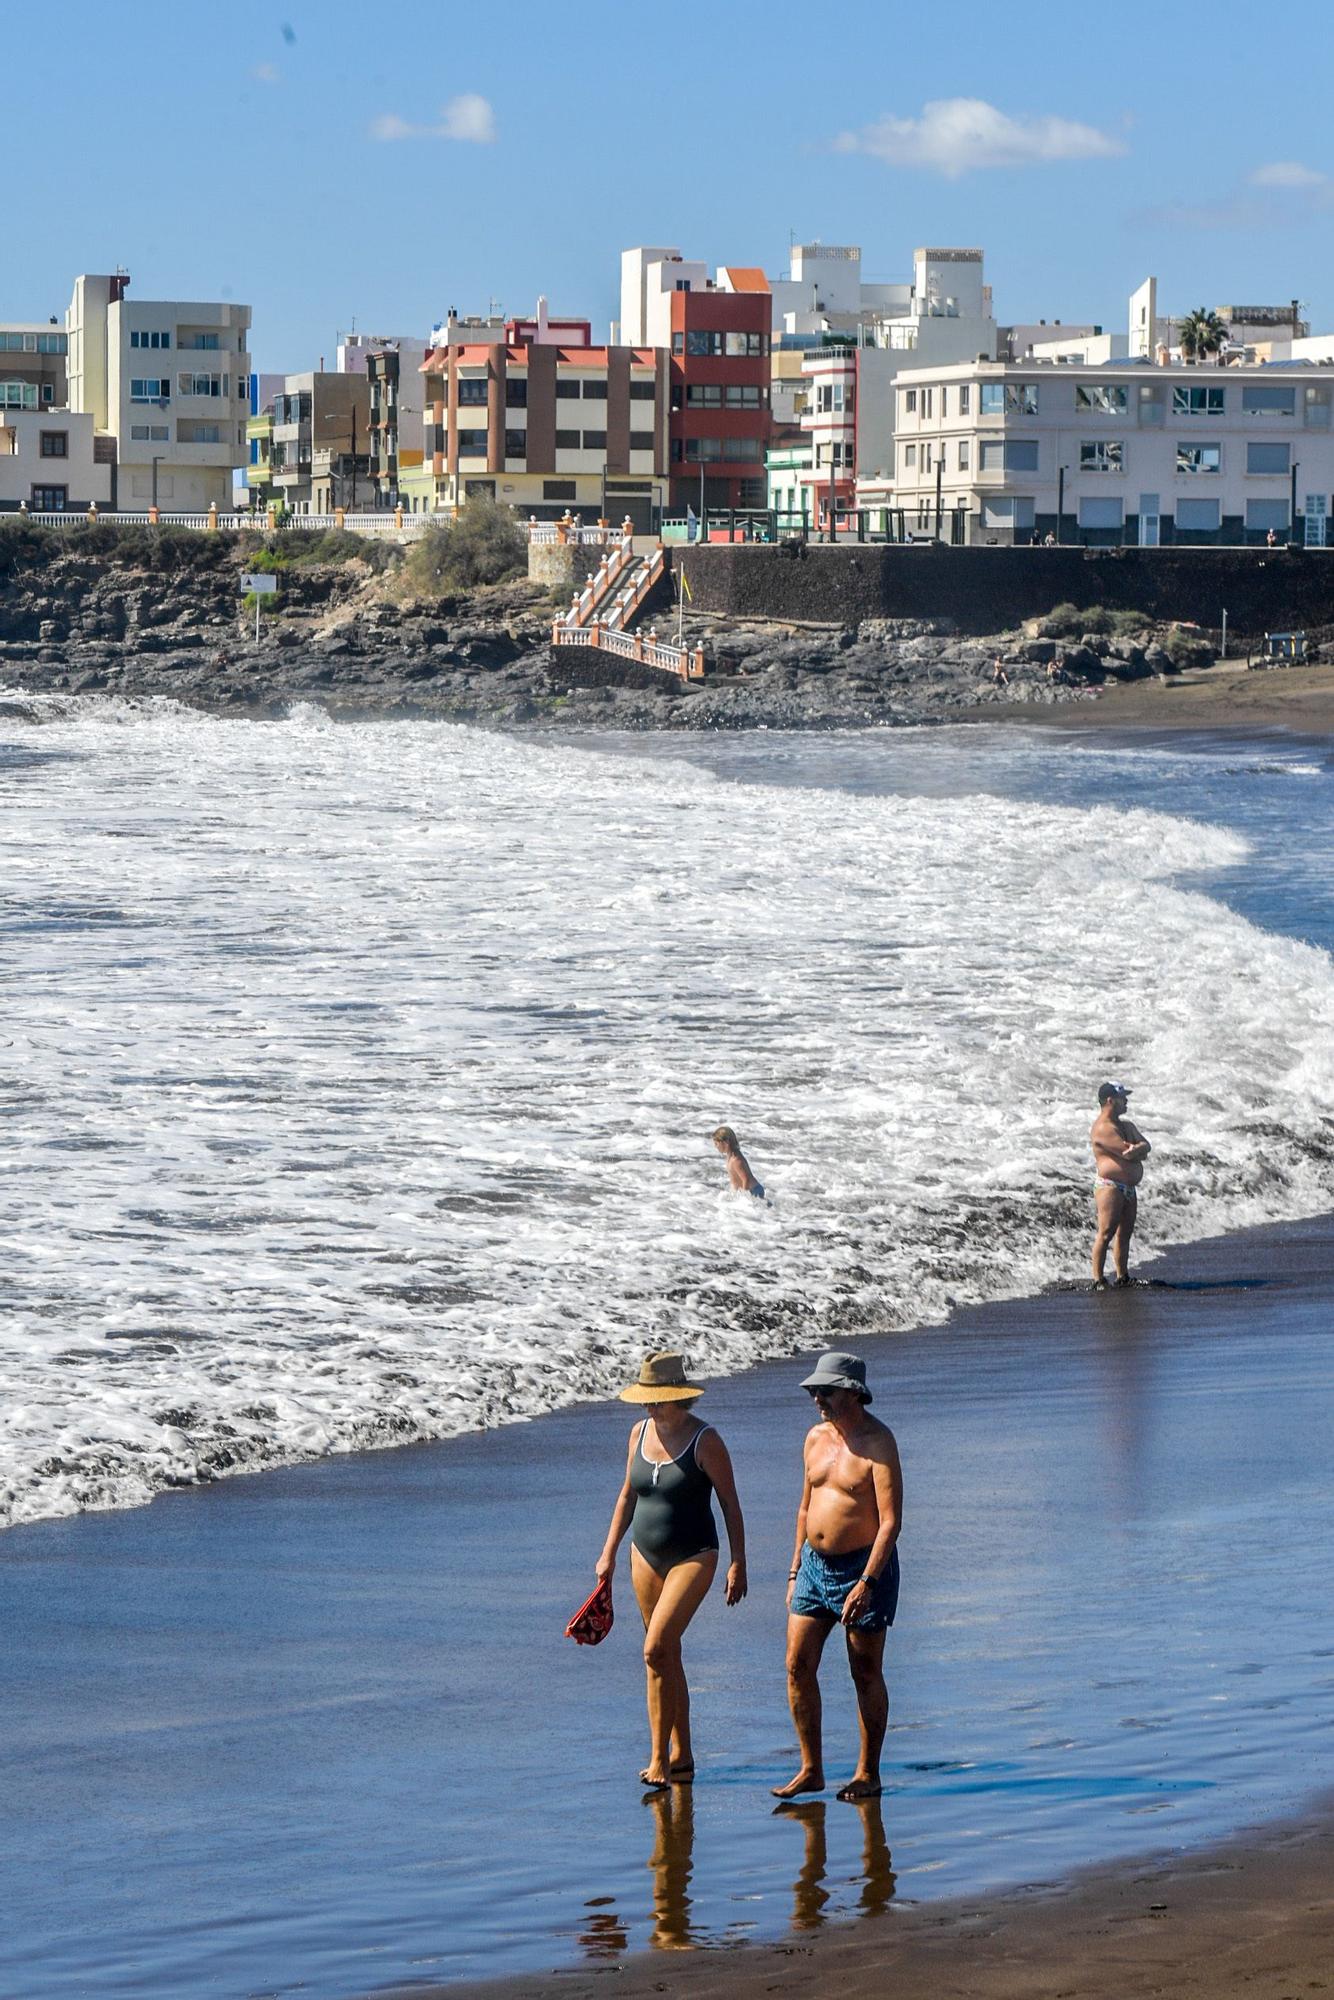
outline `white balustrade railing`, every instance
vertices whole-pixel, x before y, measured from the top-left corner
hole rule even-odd
[[[584,525],[578,516],[566,516],[563,520],[556,522],[540,522],[530,516],[527,529],[530,544],[541,545],[561,543],[573,546],[596,546],[613,547],[630,540],[633,530],[628,521],[618,526],[598,524]]]
[[[96,523],[119,529],[141,528],[153,525],[197,531],[249,532],[264,535],[274,532],[264,511],[178,513],[159,510],[155,521],[148,510],[40,511],[21,508],[9,513],[0,512],[0,524],[6,519],[21,520],[43,528],[70,531]],[[394,512],[346,514],[341,521],[335,514],[294,514],[281,519],[277,532],[326,532],[337,529],[356,534],[410,540],[419,538],[429,526],[449,524],[452,515],[403,515],[401,523]]]
[[[688,647],[628,633],[596,622],[586,627],[569,626],[558,622],[553,625],[552,644],[561,647],[586,647],[600,650],[672,673],[684,679],[704,678],[703,647]]]

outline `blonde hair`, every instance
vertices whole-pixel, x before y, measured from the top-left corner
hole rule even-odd
[[[739,1143],[732,1128],[725,1126],[720,1126],[714,1130],[711,1136],[714,1143],[725,1147],[732,1152],[740,1152]]]

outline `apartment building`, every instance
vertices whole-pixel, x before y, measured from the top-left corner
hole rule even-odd
[[[231,505],[233,473],[247,458],[245,427],[249,411],[249,306],[217,302],[130,300],[128,274],[79,276],[66,317],[69,409],[92,417],[97,430],[113,434],[117,442],[118,470],[113,504],[123,509],[145,508],[156,499],[164,508],[189,511]]]
[[[91,416],[67,411],[6,406],[0,408],[0,510],[13,512],[23,506],[32,512],[84,512],[93,504],[105,509],[111,505],[115,468],[114,439],[97,433]]]
[[[688,507],[763,509],[767,502],[766,453],[771,433],[770,376],[773,307],[768,279],[758,267],[724,266],[711,278],[705,265],[685,261],[678,250],[642,246],[622,253],[620,337],[670,354],[670,505],[675,512]]]
[[[983,363],[903,373],[896,384],[895,475],[890,491],[858,486],[858,504],[903,506],[925,526],[959,508],[967,515],[972,540],[1024,543],[1047,537],[1088,544],[1263,543],[1271,533],[1323,546],[1334,489],[1334,372],[1311,364],[1190,366],[1123,359],[1110,363]]]
[[[355,511],[373,506],[375,491],[370,470],[369,448],[370,386],[366,374],[310,369],[286,375],[272,399],[270,410],[248,424],[248,435],[268,461],[250,466],[250,485],[257,499],[271,499],[294,513],[329,514],[339,507]],[[267,431],[262,416],[272,413]]]
[[[424,390],[422,366],[431,344],[420,337],[353,332],[340,336],[336,362],[341,373],[361,373],[367,378],[369,393],[367,457],[375,507],[396,507],[403,497],[402,481],[421,471],[423,460]]]
[[[642,346],[592,345],[589,322],[548,320],[542,307],[535,319],[507,321],[502,340],[445,341],[427,355],[424,365],[427,492],[411,495],[429,509],[453,508],[481,495],[540,519],[556,519],[567,511],[619,519],[627,515],[646,533],[659,522],[667,497],[668,437],[668,358],[665,351]]]
[[[921,246],[914,253],[914,277],[907,311],[859,324],[856,341],[825,331],[821,346],[808,348],[801,364],[807,388],[799,424],[811,444],[810,463],[797,474],[798,510],[816,531],[828,530],[831,506],[835,518],[857,505],[890,504],[895,472],[896,381],[921,365],[945,366],[996,354],[998,336],[980,250]]]
[[[0,325],[0,419],[6,409],[59,409],[67,406],[66,358],[69,338],[54,321],[45,323],[6,322]]]

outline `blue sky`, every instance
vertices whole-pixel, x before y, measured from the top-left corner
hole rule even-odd
[[[554,312],[587,314],[601,333],[616,309],[619,249],[638,242],[677,243],[688,256],[784,269],[789,238],[862,243],[865,277],[903,280],[916,243],[983,246],[1000,319],[1088,319],[1123,328],[1127,292],[1154,271],[1161,307],[1302,300],[1318,330],[1334,330],[1334,146],[1329,139],[1330,16],[1324,4],[1046,8],[857,1],[826,8],[777,0],[678,0],[670,7],[509,0],[508,6],[237,0],[223,10],[185,0],[66,0],[56,9],[8,8],[5,133],[11,195],[0,240],[0,319],[63,314],[76,272],[129,267],[137,296],[228,297],[253,304],[257,365],[292,370],[331,355],[337,328],[423,333],[446,310],[527,312],[544,291]]]

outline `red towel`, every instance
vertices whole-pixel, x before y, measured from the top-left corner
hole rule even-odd
[[[613,1625],[613,1611],[610,1578],[604,1577],[567,1625],[565,1636],[574,1639],[579,1645],[597,1645],[607,1636]]]

